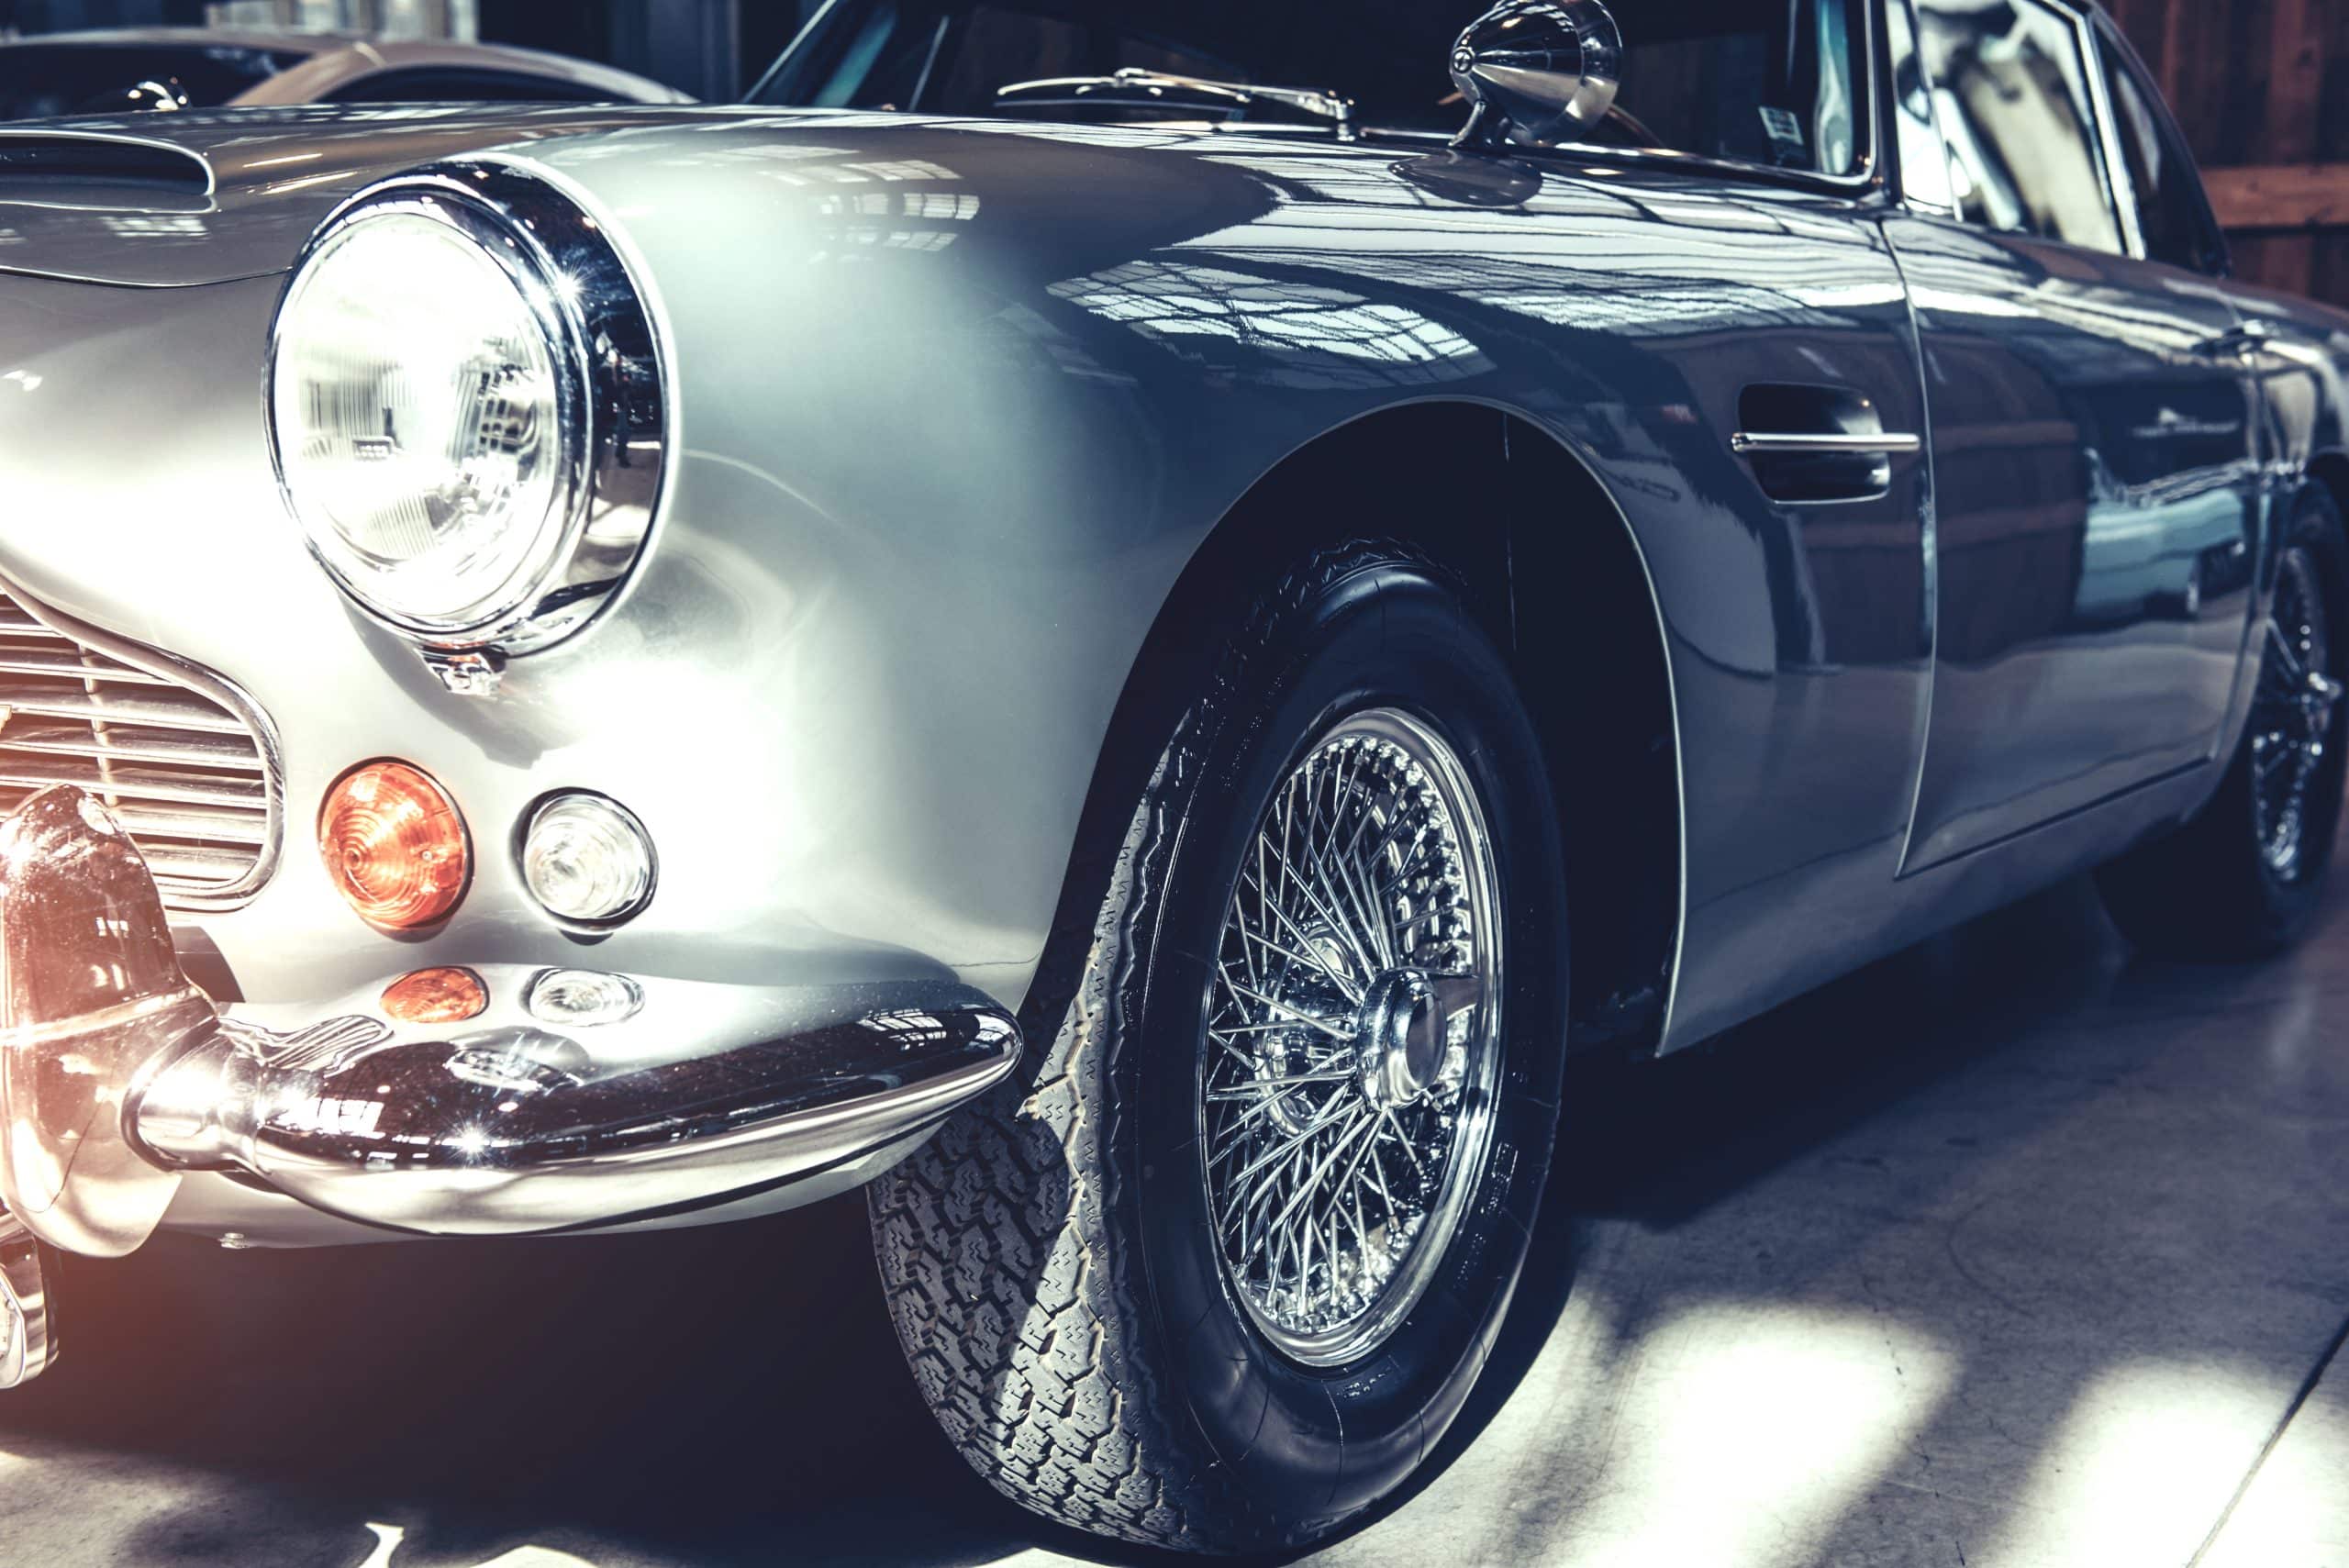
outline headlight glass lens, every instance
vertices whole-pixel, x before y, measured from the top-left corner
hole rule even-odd
[[[398,206],[362,213],[326,237],[289,291],[279,319],[272,403],[281,476],[316,551],[351,594],[392,622],[429,633],[462,634],[519,609],[568,526],[574,483],[561,343],[550,329],[548,301],[525,267],[509,268],[457,219]]]

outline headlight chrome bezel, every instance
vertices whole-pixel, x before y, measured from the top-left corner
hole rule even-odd
[[[313,559],[363,617],[419,647],[456,690],[474,689],[467,675],[484,662],[544,651],[586,628],[632,579],[664,510],[673,474],[673,421],[664,342],[648,297],[606,228],[573,195],[531,170],[485,160],[426,166],[377,183],[345,201],[315,232],[289,274],[272,319],[262,396],[271,457],[282,497]],[[315,261],[360,224],[392,212],[441,223],[479,250],[513,284],[540,333],[556,378],[558,500],[521,564],[487,605],[458,618],[409,614],[377,599],[325,549],[288,475],[277,416],[279,376],[287,348],[287,309]]]

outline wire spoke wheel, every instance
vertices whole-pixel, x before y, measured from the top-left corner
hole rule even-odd
[[[2334,717],[2344,690],[2330,674],[2329,630],[2316,560],[2305,547],[2294,547],[2281,562],[2272,616],[2267,625],[2258,693],[2252,717],[2252,795],[2255,828],[2266,866],[2282,884],[2296,884],[2313,870],[2305,851],[2310,829],[2311,791],[2328,751]]]
[[[1242,865],[1223,927],[1207,1006],[1200,1106],[1202,1165],[1227,1284],[1257,1329],[1284,1354],[1308,1366],[1343,1366],[1375,1351],[1405,1321],[1438,1271],[1489,1151],[1500,1063],[1501,909],[1486,819],[1457,756],[1428,725],[1397,709],[1377,709],[1344,718],[1310,745],[1274,795]]]

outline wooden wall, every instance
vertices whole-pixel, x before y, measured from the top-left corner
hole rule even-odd
[[[2158,78],[2190,138],[2232,242],[2239,273],[2247,278],[2349,306],[2349,0],[2106,0]]]

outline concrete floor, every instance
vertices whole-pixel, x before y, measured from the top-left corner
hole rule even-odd
[[[2349,1568],[2349,895],[2306,951],[2267,968],[2191,970],[2132,963],[2080,885],[1890,962],[1630,1084],[1581,1084],[1609,1110],[1579,1130],[1502,1356],[1427,1482],[1381,1519],[1309,1562],[1334,1564],[1987,1564]],[[0,1405],[0,1564],[340,1568],[667,1568],[843,1562],[937,1564],[1122,1560],[997,1506],[937,1438],[897,1362],[853,1204],[835,1204],[750,1229],[621,1240],[387,1247],[329,1254],[233,1254],[177,1241],[71,1275],[61,1369]]]

